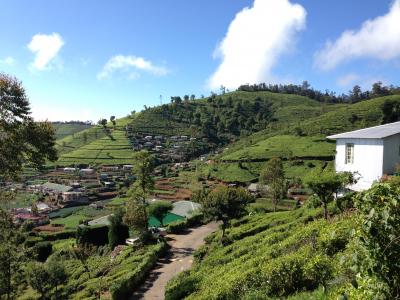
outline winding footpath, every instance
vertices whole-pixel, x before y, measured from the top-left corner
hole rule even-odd
[[[169,244],[171,247],[167,255],[158,261],[158,262],[148,276],[146,280],[138,290],[132,295],[131,300],[136,300],[140,299],[149,300],[164,300],[165,288],[168,281],[181,272],[190,268],[193,262],[193,252],[204,244],[204,238],[218,229],[218,223],[210,223],[190,230],[186,234],[178,235],[168,235]]]

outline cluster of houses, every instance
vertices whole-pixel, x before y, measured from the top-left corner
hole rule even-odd
[[[130,133],[129,136],[132,144],[133,150],[139,151],[140,150],[147,150],[151,152],[157,153],[157,157],[163,160],[173,161],[178,162],[184,160],[187,149],[190,144],[196,142],[198,139],[184,135],[178,136],[149,135],[139,133],[135,134]],[[129,124],[127,127],[127,132],[129,132]]]

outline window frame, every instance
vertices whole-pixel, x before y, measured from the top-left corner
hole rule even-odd
[[[346,165],[350,164],[354,164],[354,143],[346,143],[345,146],[345,163]]]

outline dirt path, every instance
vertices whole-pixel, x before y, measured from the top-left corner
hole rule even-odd
[[[160,260],[151,272],[141,288],[134,293],[131,299],[158,300],[164,300],[165,286],[169,280],[179,273],[190,268],[193,261],[193,252],[204,244],[204,238],[218,229],[218,225],[215,223],[210,223],[191,230],[186,234],[180,235],[168,235],[171,248],[167,256]]]

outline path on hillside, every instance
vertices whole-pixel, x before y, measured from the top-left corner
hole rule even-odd
[[[179,273],[190,268],[193,261],[193,252],[204,244],[204,238],[218,229],[218,224],[214,223],[210,223],[200,227],[188,230],[188,233],[180,235],[169,235],[167,236],[170,241],[168,242],[171,247],[166,256],[160,259],[148,276],[146,280],[138,290],[134,292],[133,296],[130,298],[133,300],[139,299],[150,300],[163,300],[164,298],[165,288],[168,281]]]

